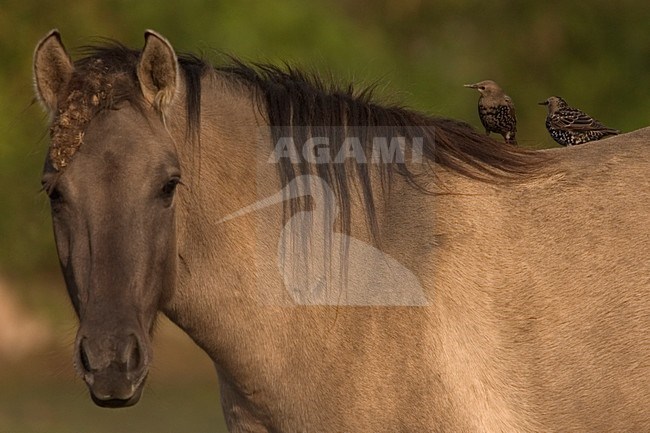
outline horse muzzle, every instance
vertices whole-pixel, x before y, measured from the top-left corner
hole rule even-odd
[[[147,349],[148,345],[134,333],[107,335],[92,338],[91,336],[80,334],[77,339],[76,350],[76,367],[89,389],[92,399],[98,406],[115,408],[132,406],[138,402],[141,396],[148,370],[150,355]]]

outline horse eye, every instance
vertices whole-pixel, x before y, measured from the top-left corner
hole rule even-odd
[[[176,177],[174,177],[167,181],[163,187],[162,190],[163,195],[168,196],[172,195],[175,191],[176,187],[180,182],[180,178]]]
[[[46,191],[46,192],[50,201],[50,205],[52,213],[58,213],[62,208],[64,204],[64,200],[63,196],[58,188],[54,187]]]
[[[51,190],[47,192],[47,194],[51,202],[58,202],[62,201],[62,195],[58,189],[56,188],[52,188]]]

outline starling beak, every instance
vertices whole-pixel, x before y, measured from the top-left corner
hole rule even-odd
[[[569,146],[582,144],[591,141],[599,140],[608,136],[617,135],[619,131],[605,126],[601,123],[580,110],[569,106],[561,97],[552,96],[538,105],[547,105],[548,113],[546,120],[546,127],[553,139],[562,146]]]
[[[515,136],[516,132],[516,117],[514,104],[509,96],[507,96],[498,84],[491,80],[487,80],[472,84],[467,84],[463,86],[469,88],[478,90],[481,95],[478,101],[478,107],[479,117],[488,135],[492,132],[500,134],[504,137],[505,142],[516,145],[517,144]]]

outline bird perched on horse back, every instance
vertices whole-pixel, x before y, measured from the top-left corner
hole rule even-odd
[[[492,131],[503,136],[506,143],[517,145],[515,136],[516,132],[516,117],[514,104],[512,100],[503,90],[498,84],[491,80],[486,80],[473,84],[466,84],[465,87],[472,88],[478,90],[481,95],[478,101],[478,110],[480,119],[488,136]]]
[[[563,146],[569,146],[582,144],[591,141],[599,140],[606,137],[619,134],[618,130],[607,127],[595,119],[578,109],[570,107],[564,99],[553,95],[546,100],[538,103],[541,105],[546,105],[548,110],[546,121],[546,127],[552,138],[558,143]]]

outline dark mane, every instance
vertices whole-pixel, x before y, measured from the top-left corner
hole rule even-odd
[[[231,65],[215,68],[220,72],[250,86],[262,104],[272,129],[273,144],[283,137],[294,137],[296,143],[303,143],[310,137],[328,137],[330,141],[329,151],[331,161],[339,153],[346,136],[359,137],[367,161],[371,161],[372,137],[405,137],[410,144],[415,137],[422,138],[423,163],[430,168],[441,167],[480,181],[495,183],[523,179],[536,172],[547,158],[540,153],[500,143],[478,132],[465,122],[445,118],[429,117],[400,106],[383,106],[373,101],[372,88],[355,91],[352,85],[342,88],[327,84],[314,75],[309,75],[287,66],[283,68],[263,64],[247,65],[233,58]],[[316,174],[327,182],[334,191],[341,211],[339,223],[342,232],[350,233],[350,202],[352,192],[360,189],[371,234],[375,239],[380,238],[376,220],[371,171],[373,166],[377,168],[382,189],[389,187],[393,172],[399,173],[415,186],[427,192],[418,179],[420,171],[414,172],[408,162],[395,161],[378,165],[359,163],[312,164],[301,158],[297,164],[288,158],[279,160],[279,175],[283,187],[299,175]],[[307,205],[291,198],[285,214],[293,214]]]
[[[254,93],[271,126],[274,147],[280,137],[294,137],[296,143],[304,143],[310,136],[331,138],[329,150],[332,160],[341,149],[345,136],[358,137],[368,162],[372,151],[372,137],[405,137],[409,144],[414,138],[421,137],[424,166],[439,167],[482,181],[496,183],[522,179],[537,171],[545,157],[538,153],[506,145],[479,133],[466,123],[454,120],[427,116],[399,106],[374,103],[371,89],[357,91],[351,86],[341,88],[326,84],[319,78],[292,68],[260,64],[249,65],[232,58],[229,65],[214,67],[195,55],[179,55],[179,61],[186,83],[186,99],[188,126],[188,139],[197,140],[200,120],[201,77],[210,69],[234,83],[244,84]],[[77,125],[68,131],[56,118],[52,128],[53,150],[58,142],[54,138],[62,132],[83,135],[83,124],[99,111],[127,99],[141,106],[142,100],[137,82],[136,67],[140,52],[116,43],[83,48],[84,58],[75,62],[76,70],[69,95],[77,94],[63,104],[59,117],[79,110],[80,104],[87,108]],[[278,172],[283,187],[302,174],[317,174],[328,183],[335,193],[341,211],[340,230],[350,233],[350,202],[353,191],[360,190],[372,235],[378,236],[373,192],[376,188],[371,183],[373,166],[377,167],[381,187],[388,187],[395,171],[419,188],[418,175],[407,162],[394,161],[376,165],[356,162],[313,164],[303,158],[298,162],[285,158],[279,161]],[[291,199],[285,210],[292,214],[304,206],[304,200]]]

